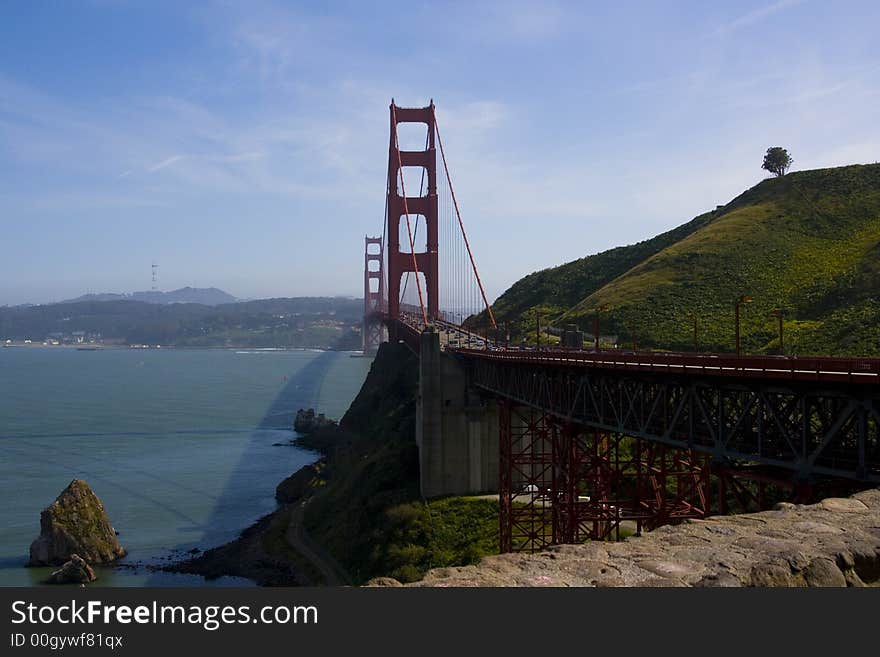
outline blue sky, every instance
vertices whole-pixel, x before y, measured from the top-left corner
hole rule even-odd
[[[646,239],[730,199],[765,176],[759,165],[767,146],[784,145],[795,158],[794,170],[880,160],[880,93],[879,2],[768,0],[742,2],[482,3],[278,2],[0,1],[0,304],[53,301],[87,292],[149,289],[151,262],[159,262],[161,288],[218,286],[240,297],[361,294],[364,234],[382,232],[389,100],[413,107],[435,100],[459,202],[491,298],[524,274],[618,245]]]

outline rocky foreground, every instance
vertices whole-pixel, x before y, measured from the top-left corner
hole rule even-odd
[[[787,587],[820,586],[880,586],[880,489],[873,489],[845,498],[832,498],[813,505],[779,504],[775,510],[751,514],[715,517],[662,528],[619,543],[590,543],[574,546],[558,546],[534,555],[508,554],[484,558],[478,565],[430,570],[424,579],[408,586],[571,586],[602,587],[637,586],[764,586]],[[396,581],[385,578],[371,582],[375,585],[400,585]]]

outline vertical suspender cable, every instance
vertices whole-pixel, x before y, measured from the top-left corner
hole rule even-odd
[[[436,117],[436,111],[432,108],[432,112],[434,116],[434,124],[441,152],[444,168],[449,186],[452,199],[458,221],[470,261],[479,287],[479,291],[492,324],[493,328],[497,328],[494,315],[486,297],[481,280],[479,276],[473,255],[469,245],[454,192],[454,188],[451,181],[439,128]],[[395,140],[396,138],[396,122],[395,124]],[[409,226],[409,220],[407,216],[407,221]]]
[[[391,190],[390,185],[390,181],[386,175],[386,184],[385,207],[381,248],[381,259],[380,266],[382,270],[382,279],[379,284],[382,286],[380,298],[380,310],[384,313],[388,313],[388,302],[387,298],[388,292],[387,265],[387,252],[386,235],[389,222],[388,217],[389,212],[388,197]]]

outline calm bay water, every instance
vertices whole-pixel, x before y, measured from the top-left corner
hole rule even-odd
[[[275,446],[293,438],[292,419],[298,407],[311,407],[339,419],[361,386],[371,361],[342,352],[235,350],[125,350],[81,351],[59,348],[9,348],[0,351],[0,586],[33,585],[45,578],[49,569],[24,569],[31,541],[39,534],[39,513],[75,478],[85,479],[102,501],[128,552],[125,563],[161,563],[193,547],[205,549],[233,539],[253,521],[276,508],[273,491],[279,481],[317,456],[291,446]],[[209,585],[200,577],[151,572],[147,570],[102,569],[99,585]],[[243,579],[214,581],[219,584],[248,584]]]

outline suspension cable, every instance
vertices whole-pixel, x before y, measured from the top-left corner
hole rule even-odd
[[[403,172],[402,158],[399,146],[398,135],[398,124],[396,118],[396,108],[392,103],[392,117],[394,125],[394,138],[395,150],[397,151],[398,165],[403,202],[409,240],[419,299],[424,324],[428,326],[428,320],[423,298],[416,256],[414,248],[414,242],[407,200]]]
[[[387,255],[388,253],[386,241],[386,236],[388,224],[389,206],[390,181],[386,174],[386,186],[385,205],[383,226],[381,248],[381,260],[380,265],[382,274],[380,284],[382,286],[380,298],[380,309],[382,313],[387,315],[388,311],[388,302]]]
[[[470,261],[476,278],[483,301],[492,324],[493,328],[497,329],[497,325],[491,308],[488,302],[477,268],[466,234],[461,217],[449,171],[438,124],[436,114],[435,108],[432,104],[432,112],[434,120],[434,124],[441,152],[442,159],[456,214]]]

